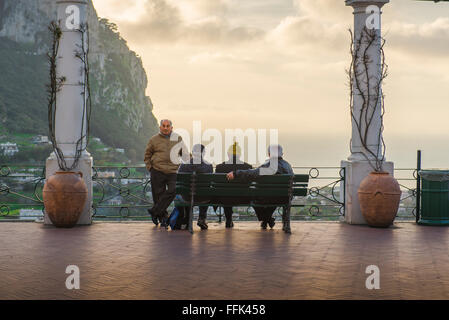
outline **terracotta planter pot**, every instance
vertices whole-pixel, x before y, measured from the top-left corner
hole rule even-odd
[[[401,194],[400,186],[396,179],[386,172],[371,172],[361,183],[358,190],[358,195],[362,213],[368,224],[373,227],[387,227],[392,224],[396,216],[399,206]]]
[[[45,210],[53,224],[57,227],[69,228],[75,226],[79,219],[83,211],[87,199],[88,191],[81,172],[57,172],[45,182],[43,193],[43,198]]]

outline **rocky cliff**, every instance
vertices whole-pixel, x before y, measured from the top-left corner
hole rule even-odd
[[[126,42],[119,34],[115,25],[105,19],[99,19],[91,1],[89,0],[89,12],[88,17],[90,44],[90,54],[91,88],[93,108],[91,134],[100,138],[106,143],[114,147],[125,148],[132,158],[140,159],[147,141],[157,130],[157,122],[152,112],[152,103],[145,93],[148,81],[141,59],[129,49]],[[0,72],[0,116],[3,129],[31,133],[47,134],[47,110],[45,86],[48,82],[48,65],[46,56],[50,43],[49,23],[56,18],[56,0],[0,0]]]

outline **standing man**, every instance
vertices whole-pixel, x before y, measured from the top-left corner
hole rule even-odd
[[[167,208],[173,200],[175,196],[176,186],[176,179],[178,168],[180,164],[179,157],[188,155],[187,151],[183,153],[183,150],[187,150],[181,136],[173,132],[172,121],[165,119],[160,121],[160,132],[152,137],[149,141],[146,150],[144,160],[147,168],[150,172],[151,178],[151,184],[153,199],[153,207],[148,210],[152,218],[153,223],[157,225],[161,222],[161,227],[168,227],[167,221],[168,217]]]
[[[228,155],[228,159],[227,161],[217,165],[215,172],[218,173],[228,173],[232,171],[252,169],[251,165],[240,160],[241,153],[241,149],[239,145],[235,142],[232,146],[230,146],[227,153]],[[224,211],[226,220],[226,228],[232,228],[234,225],[232,220],[233,208],[232,206],[233,202],[231,198],[222,198],[221,201],[230,205],[224,207]]]

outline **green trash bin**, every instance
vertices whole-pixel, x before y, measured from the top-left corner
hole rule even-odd
[[[418,224],[425,225],[449,225],[449,170],[421,170],[419,173],[422,182],[421,195],[421,212]]]

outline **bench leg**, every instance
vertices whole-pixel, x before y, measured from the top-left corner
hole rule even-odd
[[[286,223],[286,213],[287,207],[283,206],[285,207],[282,207],[282,226],[283,224],[282,230],[285,231]]]
[[[290,220],[290,216],[291,206],[288,206],[283,208],[283,231],[288,234],[291,234]]]
[[[189,215],[189,224],[188,229],[191,234],[193,234],[193,206],[190,206]]]

